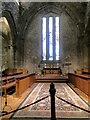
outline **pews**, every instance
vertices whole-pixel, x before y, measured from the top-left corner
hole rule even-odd
[[[4,76],[6,77],[2,77],[2,91],[4,94],[7,93],[7,89],[11,88],[12,86],[16,86],[16,82],[13,76]]]
[[[17,72],[13,73],[8,73],[8,76],[11,76],[23,74],[23,72]]]
[[[6,91],[12,87],[16,87],[16,82],[15,75],[19,75],[23,73],[22,72],[10,73],[4,71],[5,75],[4,73],[4,76],[2,76],[2,91],[4,94],[8,92]],[[11,92],[13,91],[11,90],[10,90]],[[7,70],[6,69],[6,71],[7,71]]]
[[[69,73],[68,76],[69,82],[73,84],[75,88],[76,87],[80,89],[80,90],[84,92],[84,93],[90,97],[90,75],[84,74],[79,74]]]
[[[25,90],[32,86],[32,84],[36,82],[35,79],[35,74],[22,74],[24,75],[19,75],[15,77],[16,81],[16,96],[20,96]]]
[[[3,77],[4,76],[11,76],[21,74],[27,74],[29,72],[27,70],[19,69],[11,69],[10,68],[0,71]]]
[[[35,74],[13,74],[15,75],[10,76],[12,75],[8,76],[6,76],[2,77],[2,92],[4,92],[4,95],[6,93],[7,89],[11,88],[13,85],[15,87],[15,91],[16,95],[17,96],[21,95],[24,91],[30,87],[31,87],[31,86],[35,81]]]

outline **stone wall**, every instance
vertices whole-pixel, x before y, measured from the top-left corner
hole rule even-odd
[[[87,62],[88,58],[87,53],[87,48],[84,43],[85,43],[85,38],[83,37],[84,29],[84,19],[81,19],[85,17],[85,5],[83,5],[83,9],[81,10],[83,14],[82,15],[79,10],[78,14],[77,13],[78,10],[81,9],[80,3],[78,6],[76,2],[75,4],[77,5],[77,10],[75,10],[75,6],[73,4],[73,9],[72,7],[70,8],[76,11],[75,15],[76,15],[76,16],[73,15],[72,15],[72,12],[68,14],[66,13],[71,12],[66,7],[60,4],[59,5],[59,9],[60,11],[56,13],[59,15],[60,15],[60,53],[61,61],[60,66],[62,66],[62,64],[65,64],[65,58],[66,60],[67,56],[70,56],[70,60],[72,64],[72,65],[69,66],[69,71],[74,72],[75,69],[79,69],[86,68],[88,67]],[[41,60],[41,26],[40,19],[43,14],[45,14],[45,11],[43,11],[41,12],[36,14],[33,18],[28,25],[26,30],[24,33],[24,66],[31,72],[37,67]],[[64,69],[63,67],[64,72],[68,72],[68,66],[64,65]],[[71,3],[69,4],[63,3],[68,7],[70,7]],[[53,10],[53,6],[51,11],[56,11],[55,9]],[[75,21],[76,17],[77,17],[77,24]],[[33,61],[33,56],[35,57]],[[41,7],[43,5],[42,3]],[[79,15],[80,15],[79,17],[77,16]],[[29,16],[28,20],[30,18]],[[61,11],[60,9],[61,6]],[[56,3],[55,5],[57,5]],[[65,7],[65,11],[64,9]],[[74,17],[75,19],[73,19]]]
[[[88,66],[88,69],[90,73],[90,2],[88,2],[88,4],[87,3],[86,16],[85,16],[85,37],[84,37],[84,45],[85,47],[84,47],[84,56],[87,56],[86,58],[88,59],[86,61],[88,65],[87,65]],[[85,59],[84,59],[85,62]],[[85,57],[84,57],[85,58]],[[88,62],[87,61],[88,61]]]
[[[5,17],[7,21],[7,22],[9,25],[9,31],[7,28],[7,24],[3,23],[1,23],[0,24],[2,24],[2,28],[1,26],[2,29],[0,29],[1,34],[3,34],[3,36],[1,40],[2,40],[2,44],[0,44],[2,47],[2,54],[1,52],[2,56],[2,65],[0,65],[6,69],[7,68],[12,68],[16,65],[14,65],[15,58],[14,60],[15,55],[14,57],[15,53],[14,46],[12,45],[16,45],[17,41],[17,38],[15,37],[19,37],[15,34],[17,34],[18,24],[18,17],[19,19],[18,14],[19,8],[16,2],[2,2],[1,6],[2,12],[2,14],[0,14],[1,17]],[[6,34],[5,32],[6,30]]]
[[[77,27],[71,19],[66,13],[62,13],[60,16],[60,51],[61,67],[63,63],[64,65],[65,63],[65,60],[67,56],[70,56],[71,61],[72,65],[70,67],[70,71],[74,71],[78,66],[77,61],[77,33],[78,31]],[[34,62],[34,64],[38,65],[39,62],[40,64],[41,58],[41,53],[42,55],[41,48],[41,17],[43,14],[43,13],[41,14],[37,14],[39,15],[35,16],[33,20],[28,27],[28,28],[25,35],[24,53],[24,60],[26,68],[28,65],[28,69],[32,71],[34,71],[30,69],[33,67],[31,67],[33,62]],[[67,72],[67,68],[69,67],[65,65],[64,68],[64,72]],[[35,57],[33,61],[33,57],[33,56],[37,57],[36,58]],[[35,69],[35,66],[34,67]]]
[[[86,38],[88,51],[88,66],[89,70],[88,68],[89,72],[90,72],[90,2],[88,2],[86,16],[86,35],[87,37]]]
[[[41,60],[41,53],[42,55],[41,48],[41,19],[40,19],[43,14],[46,14],[51,11],[57,13],[59,16],[60,14],[60,53],[61,61],[60,66],[64,65],[63,71],[64,73],[68,72],[68,66],[65,65],[65,61],[68,56],[70,57],[70,60],[72,64],[69,67],[70,72],[74,72],[75,69],[81,69],[85,67],[88,67],[87,63],[88,59],[88,56],[87,51],[88,51],[86,43],[87,39],[84,34],[86,22],[84,21],[87,16],[87,14],[85,17],[86,7],[86,2],[85,4],[79,3],[51,3],[34,3],[28,4],[27,2],[22,4],[23,5],[21,9],[20,10],[22,11],[19,11],[19,7],[18,7],[17,3],[10,3],[6,2],[8,3],[3,3],[2,8],[4,10],[10,11],[10,12],[14,19],[15,25],[13,29],[16,29],[17,35],[15,39],[16,45],[15,57],[16,67],[18,67],[27,68],[29,71],[30,72],[38,71],[37,67]],[[45,8],[45,7],[47,8],[42,10],[42,8]],[[90,7],[88,7],[87,12],[89,8]]]
[[[19,18],[18,20],[19,14],[18,15],[19,11],[19,7],[17,3],[15,2],[2,2],[2,11],[9,11],[11,14],[13,18],[17,29],[18,29],[18,22]]]

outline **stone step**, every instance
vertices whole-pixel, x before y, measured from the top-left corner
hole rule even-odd
[[[65,79],[61,80],[62,79],[56,80],[52,79],[50,80],[46,79],[42,80],[44,79],[39,79],[35,81],[38,82],[49,82],[60,83],[60,82],[65,83],[63,82],[67,83],[68,81],[68,79],[64,80]]]
[[[12,118],[9,120],[51,120],[51,118],[30,118],[32,117],[28,118],[24,118],[20,117],[21,118]],[[56,120],[90,120],[87,118],[56,118]]]
[[[64,76],[37,76],[36,78],[36,82],[53,82],[51,81],[56,82],[68,82],[68,78]]]

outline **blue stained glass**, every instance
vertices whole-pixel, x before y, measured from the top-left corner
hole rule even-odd
[[[55,17],[55,38],[56,44],[55,49],[56,51],[55,50],[56,56],[56,60],[59,60],[59,17]]]
[[[53,17],[49,17],[49,60],[53,60]]]
[[[42,38],[43,44],[42,42],[43,50],[43,60],[46,60],[46,17],[43,17],[42,20]]]

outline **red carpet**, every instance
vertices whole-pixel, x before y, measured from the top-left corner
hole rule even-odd
[[[25,110],[21,110],[15,113],[13,117],[17,118],[18,117],[35,117],[33,118],[42,117],[50,117],[50,97],[49,97],[44,100],[34,105],[24,109]],[[73,118],[77,117],[75,118],[83,117],[87,118],[88,116],[89,115],[85,112],[84,112],[77,108],[73,107],[70,105],[62,101],[55,97],[56,114],[56,117],[59,118]],[[56,95],[68,101],[85,109],[88,109],[88,107],[86,103],[69,87],[66,83],[55,83],[56,93]],[[26,106],[27,105],[48,95],[49,93],[50,83],[39,83],[35,88],[29,95],[26,99],[22,104],[20,107]]]

